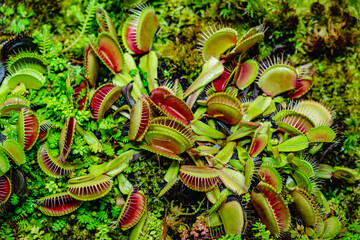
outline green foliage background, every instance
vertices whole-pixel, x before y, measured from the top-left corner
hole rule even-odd
[[[268,28],[264,41],[258,47],[258,51],[254,50],[260,60],[270,56],[272,50],[280,45],[292,54],[292,61],[296,64],[312,63],[316,70],[314,87],[305,97],[327,103],[336,113],[336,125],[339,139],[338,144],[323,153],[323,163],[360,169],[360,55],[359,39],[360,15],[359,2],[355,0],[313,1],[298,0],[284,1],[240,0],[215,1],[165,0],[148,2],[154,6],[159,18],[161,29],[156,38],[155,49],[160,54],[161,70],[160,76],[167,80],[179,78],[192,82],[197,76],[203,63],[196,49],[197,35],[209,25],[221,25],[230,26],[243,32],[262,23]],[[52,137],[49,142],[54,144],[51,148],[56,149],[59,132],[66,117],[66,109],[69,104],[62,93],[66,91],[64,84],[69,70],[80,71],[80,67],[72,64],[83,59],[83,47],[87,42],[87,35],[96,35],[98,30],[94,19],[85,22],[87,9],[90,1],[72,0],[68,1],[54,0],[50,1],[36,0],[20,1],[6,0],[0,8],[2,27],[8,31],[38,35],[47,34],[51,44],[44,54],[51,58],[49,79],[57,88],[59,92],[33,94],[32,105],[46,105],[48,110],[47,115],[57,122]],[[64,186],[62,182],[45,176],[35,163],[36,151],[30,151],[27,157],[27,163],[22,167],[28,177],[28,187],[26,196],[12,196],[9,212],[0,221],[0,239],[57,239],[61,238],[74,239],[127,239],[130,232],[122,232],[116,225],[116,219],[121,210],[115,204],[120,193],[116,191],[99,200],[97,204],[86,203],[76,212],[68,216],[50,218],[40,213],[36,207],[35,200],[50,193],[60,192]],[[141,160],[125,171],[134,185],[141,186],[149,198],[150,216],[145,228],[146,234],[143,239],[160,239],[161,235],[158,226],[162,224],[162,216],[169,203],[155,197],[162,187],[164,171],[159,171],[157,159],[151,161]],[[339,235],[341,239],[359,239],[360,199],[359,184],[349,184],[342,182],[333,182],[325,186],[326,197],[330,200],[332,209],[342,220],[344,227]],[[122,25],[130,11],[119,0],[99,1],[112,19],[120,37]],[[86,129],[101,128],[107,136],[113,135],[112,126],[121,124],[121,120],[108,119],[100,126],[94,126],[86,123],[90,116],[83,112],[78,112],[82,117],[80,122]],[[73,151],[82,159],[90,151],[81,138],[76,138]],[[186,210],[199,207],[194,202],[194,206],[172,211],[178,221]],[[84,34],[69,51],[61,52],[79,37],[85,23]],[[104,157],[112,155],[113,150],[103,141]],[[84,163],[87,167],[102,160],[95,158],[84,159]],[[265,230],[260,226],[255,229],[254,236],[260,238],[268,235],[260,233]],[[127,141],[120,131],[116,137],[123,143]],[[182,221],[182,225],[192,226],[193,222]],[[62,101],[62,108],[58,107],[58,100]],[[142,169],[153,169],[146,172]]]

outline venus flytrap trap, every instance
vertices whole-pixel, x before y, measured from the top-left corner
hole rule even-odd
[[[1,189],[0,202],[1,212],[5,211],[6,205],[10,197],[11,193],[11,183],[8,177],[4,176],[1,176],[0,179],[0,185]]]
[[[36,201],[39,206],[39,210],[44,214],[51,216],[59,216],[63,215],[68,214],[76,210],[81,205],[82,201],[73,198],[67,193],[57,193],[59,194],[55,194],[47,196]]]

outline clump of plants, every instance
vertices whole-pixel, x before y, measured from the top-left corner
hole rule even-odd
[[[204,63],[200,72],[190,85],[178,80],[161,82],[158,71],[159,61],[152,43],[160,24],[154,8],[143,4],[137,6],[122,27],[120,40],[112,20],[104,9],[93,1],[87,18],[95,17],[100,33],[88,36],[88,44],[84,46],[83,66],[66,63],[58,54],[74,47],[86,30],[85,22],[80,36],[64,50],[52,42],[52,35],[48,26],[33,35],[14,37],[4,43],[1,50],[2,60],[6,62],[0,94],[0,107],[3,142],[0,147],[0,206],[8,221],[4,228],[11,238],[10,221],[24,227],[20,234],[47,237],[40,219],[51,219],[53,234],[86,239],[92,233],[107,239],[141,239],[145,237],[184,239],[236,239],[256,237],[268,238],[311,238],[332,239],[341,231],[342,221],[332,209],[321,188],[320,180],[335,179],[354,184],[359,180],[359,172],[344,166],[334,166],[319,162],[319,152],[339,139],[334,125],[334,112],[326,104],[310,100],[300,100],[314,84],[314,70],[310,64],[295,66],[287,56],[276,55],[259,62],[248,57],[247,53],[265,38],[266,28],[262,25],[252,28],[242,35],[232,27],[208,27],[198,37],[199,52]],[[25,204],[18,208],[18,197],[24,194],[27,199]],[[200,205],[191,213],[180,205]],[[33,222],[25,221],[26,214],[33,214]],[[36,178],[39,186],[29,182],[30,178]],[[11,195],[17,182],[21,183],[19,188]],[[40,176],[45,176],[49,181],[44,183]],[[16,165],[10,164],[8,158],[12,158]],[[208,208],[201,207],[206,199]],[[187,200],[179,198],[183,193]],[[117,226],[110,230],[107,225]]]

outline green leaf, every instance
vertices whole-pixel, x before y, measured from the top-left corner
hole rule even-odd
[[[147,74],[147,80],[149,88],[149,92],[158,87],[157,79],[157,75],[158,59],[156,54],[154,51],[150,51],[149,53],[140,58],[140,61],[139,66],[142,71],[142,72]]]
[[[248,189],[245,185],[245,178],[243,174],[237,171],[228,168],[224,168],[220,170],[218,170],[219,174],[219,176],[221,180],[227,188],[228,188],[233,192],[238,195],[242,195],[242,194],[247,192],[249,190]]]
[[[34,43],[38,44],[39,49],[43,56],[46,57],[51,57],[47,55],[48,51],[50,51],[52,47],[53,43],[51,40],[52,36],[50,32],[51,26],[52,25],[45,24],[43,25],[42,26],[42,31],[35,31],[33,35],[35,39],[34,38]],[[56,71],[58,69],[55,69],[55,70]],[[58,66],[55,67],[57,68]]]
[[[283,142],[277,146],[277,148],[279,151],[280,152],[294,152],[303,150],[309,147],[309,143],[307,137],[303,135],[299,135],[291,138]]]
[[[104,148],[104,153],[108,155],[109,156],[114,156],[115,152],[112,146],[108,144],[102,144],[103,150]]]
[[[224,67],[222,63],[217,59],[213,57],[211,57],[203,66],[202,72],[199,76],[184,93],[184,98],[188,97],[191,94],[200,88],[204,87],[208,84],[210,83],[218,77],[224,72]]]
[[[15,194],[14,193],[11,197],[11,204],[13,205],[17,205],[19,202],[19,196],[18,196]]]
[[[17,13],[23,18],[25,18],[27,14],[27,12],[24,5],[20,4],[21,5],[18,5],[17,9]]]
[[[177,177],[179,170],[180,166],[180,162],[176,160],[173,160],[169,167],[165,176],[164,177],[165,181],[168,182],[172,179]]]
[[[9,7],[5,8],[4,16],[5,15],[6,16],[10,16],[14,14],[15,12],[13,8]]]
[[[119,188],[121,192],[122,193],[126,195],[130,194],[133,190],[133,187],[129,180],[122,174],[119,174],[117,178],[118,178],[119,186]]]

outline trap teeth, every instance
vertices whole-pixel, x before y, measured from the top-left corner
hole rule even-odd
[[[237,33],[235,29],[224,27],[226,28],[221,28],[217,29],[217,27],[209,27],[200,34],[200,39],[198,44],[204,60],[207,61],[212,57],[215,57],[216,59],[220,59],[221,55],[231,48],[231,47],[235,46],[237,39]]]
[[[90,41],[90,45],[93,50],[103,63],[116,75],[120,73],[123,69],[124,66],[123,53],[117,41],[111,37],[111,35],[105,32],[101,32],[97,38],[97,42],[95,44],[91,39]],[[95,62],[94,63],[94,67],[97,66]],[[95,85],[94,81],[92,81],[92,84]],[[96,72],[92,72],[93,75]],[[90,73],[89,70],[88,73]],[[87,69],[90,70],[92,69]]]
[[[77,200],[73,198],[67,193],[66,192],[64,193],[59,193],[50,195],[37,200],[38,207],[41,212],[46,215],[51,216],[60,216],[68,214],[74,211],[79,208],[82,203],[82,201]]]
[[[40,124],[37,115],[31,110],[27,108],[22,108],[19,115],[18,124],[18,139],[19,143],[23,146],[25,151],[30,149],[35,143],[38,138],[40,130]]]
[[[99,175],[88,180],[74,181],[76,180],[69,181],[67,188],[68,188],[68,192],[70,196],[78,200],[85,201],[89,201],[97,199],[102,197],[109,193],[112,188],[112,184],[111,179],[109,176],[105,175]]]
[[[220,93],[215,93],[208,97],[207,104],[207,113],[211,116],[231,125],[234,125],[238,123],[242,118],[244,114],[241,104],[240,100],[231,94],[224,92],[218,92]]]
[[[107,110],[111,109],[110,108],[116,100],[120,97],[121,93],[121,87],[118,87],[112,84],[104,84],[97,89],[93,95],[90,102],[90,107],[92,111],[92,116],[99,121],[103,119]]]
[[[118,221],[120,226],[122,230],[126,230],[134,226],[140,219],[145,212],[146,210],[146,199],[145,194],[141,191],[134,190],[128,197],[124,206],[118,218]]]
[[[129,52],[133,54],[142,54],[151,51],[154,36],[159,26],[157,17],[154,9],[145,5],[139,5],[139,9],[132,10],[133,14],[126,21],[123,26],[122,33],[122,37],[124,45]]]

